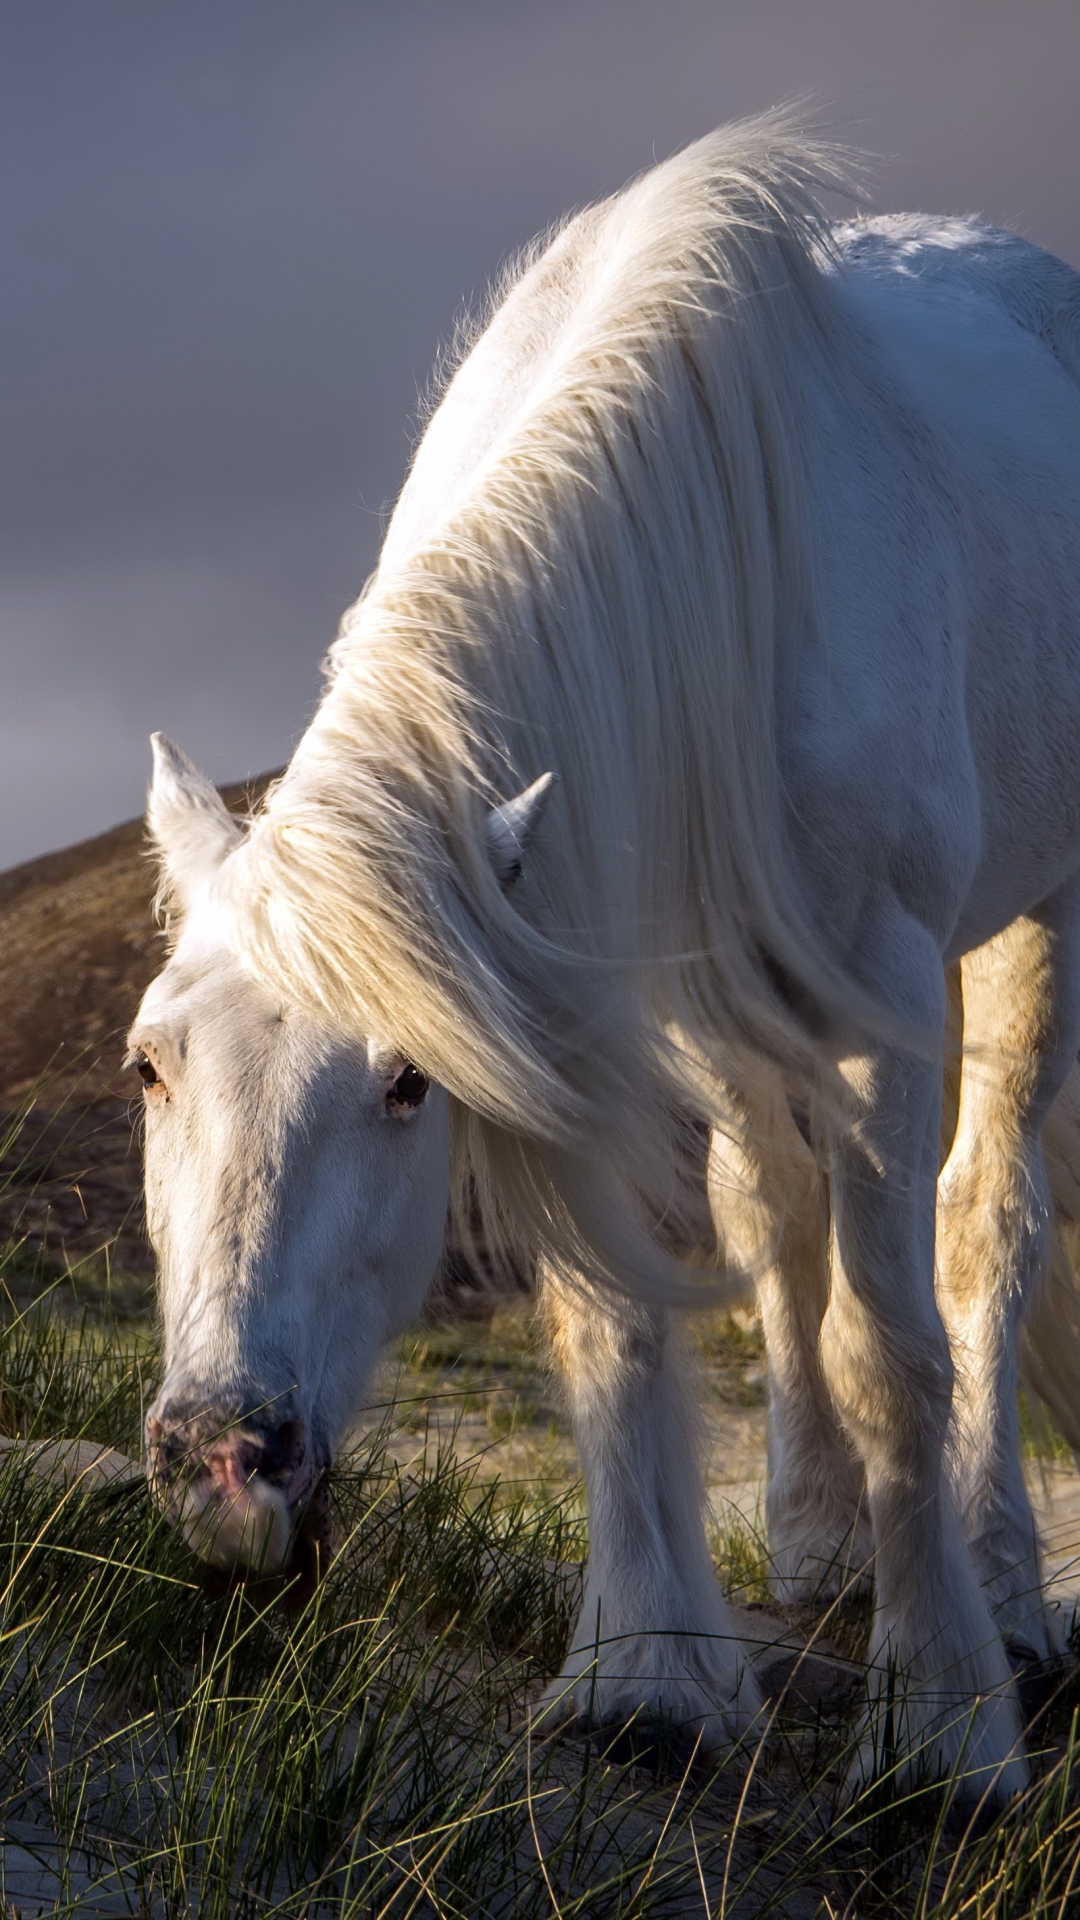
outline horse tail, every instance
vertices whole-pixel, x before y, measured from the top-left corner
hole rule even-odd
[[[1080,1062],[1075,1064],[1044,1125],[1043,1140],[1045,1158],[1054,1211],[1051,1257],[1041,1288],[1027,1316],[1020,1342],[1020,1360],[1023,1382],[1044,1403],[1067,1444],[1080,1456],[1080,1199]]]

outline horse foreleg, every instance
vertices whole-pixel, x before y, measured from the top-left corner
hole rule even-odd
[[[871,1687],[878,1705],[855,1777],[900,1760],[904,1771],[960,1772],[975,1793],[1004,1799],[1027,1781],[1010,1667],[962,1536],[947,1465],[953,1373],[948,1340],[935,1297],[934,1238],[942,1084],[941,1059],[882,1047],[841,1062],[861,1110],[857,1126],[835,1129],[831,1159],[831,1293],[822,1329],[822,1363],[837,1406],[863,1458],[875,1543],[876,1614],[870,1650]],[[891,970],[875,984],[897,1013],[926,1033],[944,1028],[944,982],[938,956],[924,930],[898,912],[879,928],[872,950]]]
[[[761,1706],[756,1681],[732,1625],[711,1564],[703,1524],[704,1498],[690,1381],[678,1334],[667,1313],[627,1301],[601,1300],[581,1286],[546,1276],[542,1294],[556,1360],[563,1377],[586,1483],[589,1526],[589,1555],[583,1604],[563,1671],[546,1692],[546,1716],[578,1716],[600,1725],[662,1727],[713,1749],[731,1745],[749,1730]]]
[[[739,1089],[730,1089],[724,1126],[713,1129],[707,1181],[717,1236],[727,1263],[754,1276],[766,1344],[769,1407],[766,1511],[771,1557],[770,1585],[781,1602],[824,1601],[871,1580],[872,1544],[861,1462],[839,1421],[821,1368],[819,1340],[828,1294],[828,1212],[825,1179],[814,1153],[795,1125],[779,1072],[763,1063],[749,1063]]]
[[[1050,1231],[1050,1198],[1040,1138],[1043,1121],[1067,1076],[1080,1034],[1080,988],[1076,889],[1017,923],[963,960],[964,1050],[957,1129],[938,1189],[938,1289],[956,1366],[954,1455],[960,1507],[977,1572],[1014,1659],[1041,1662],[1061,1650],[1060,1620],[1044,1603],[1040,1546],[1022,1471],[1017,1402],[1017,1341],[1020,1324],[1044,1276]]]

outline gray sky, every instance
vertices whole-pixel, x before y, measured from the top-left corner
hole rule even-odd
[[[237,778],[284,760],[317,700],[319,658],[374,559],[384,514],[403,478],[416,403],[439,343],[506,254],[570,206],[591,199],[724,118],[812,94],[835,128],[882,156],[873,173],[878,206],[978,211],[1021,230],[1080,265],[1080,3],[1071,0],[366,0],[7,0],[0,16],[0,867],[101,829],[141,808],[151,727],[164,727],[218,779]]]

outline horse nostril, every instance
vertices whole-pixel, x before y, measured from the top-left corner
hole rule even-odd
[[[147,1429],[151,1470],[155,1479],[166,1482],[176,1479],[182,1470],[192,1470],[201,1464],[200,1453],[183,1430],[167,1430],[160,1421],[147,1421]]]
[[[235,1498],[258,1485],[276,1489],[291,1505],[300,1495],[310,1452],[305,1422],[291,1417],[273,1425],[257,1414],[239,1418],[205,1407],[196,1414],[173,1419],[150,1413],[146,1421],[149,1472],[161,1491],[178,1489],[180,1481],[220,1498]]]

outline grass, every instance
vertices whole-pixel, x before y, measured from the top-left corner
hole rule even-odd
[[[1023,1457],[1047,1467],[1061,1467],[1072,1469],[1075,1465],[1072,1449],[1054,1421],[1048,1409],[1022,1386],[1019,1391],[1020,1432]]]
[[[258,1584],[228,1587],[205,1575],[155,1512],[140,1480],[59,1485],[34,1464],[40,1439],[90,1439],[135,1454],[158,1360],[150,1322],[103,1301],[55,1310],[64,1280],[17,1249],[0,1258],[19,1267],[17,1296],[0,1326],[0,1426],[13,1440],[0,1454],[0,1802],[9,1898],[33,1913],[26,1889],[36,1872],[42,1910],[60,1916],[108,1912],[230,1920],[495,1920],[645,1920],[645,1916],[911,1916],[913,1920],[1060,1920],[1080,1911],[1080,1737],[1070,1700],[1063,1696],[1039,1728],[1040,1778],[1025,1800],[995,1823],[958,1827],[939,1791],[882,1786],[837,1820],[838,1791],[860,1730],[860,1686],[815,1697],[807,1662],[773,1704],[767,1744],[712,1768],[648,1748],[616,1758],[582,1735],[540,1738],[529,1727],[529,1702],[560,1663],[579,1595],[585,1526],[556,1395],[534,1357],[527,1312],[500,1315],[491,1326],[422,1330],[401,1344],[384,1371],[385,1403],[333,1476],[340,1552],[311,1603],[293,1609]],[[704,1354],[737,1407],[757,1405],[760,1338],[748,1320],[705,1329]],[[764,1600],[769,1560],[762,1539],[735,1520],[713,1538],[721,1580],[740,1605]],[[867,1620],[856,1602],[821,1623],[831,1645],[856,1652]]]

